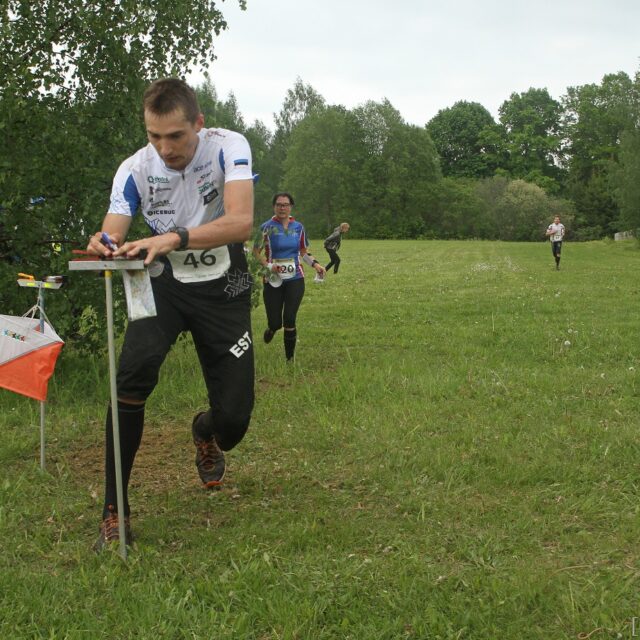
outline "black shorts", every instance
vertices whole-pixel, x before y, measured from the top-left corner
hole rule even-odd
[[[555,256],[561,256],[562,241],[552,241],[552,254],[555,258]]]
[[[168,268],[161,275],[151,279],[158,316],[128,323],[120,358],[117,379],[118,396],[123,399],[146,400],[157,384],[160,368],[172,346],[182,331],[191,332],[208,392],[209,402],[215,413],[248,417],[251,413],[254,401],[254,357],[250,310],[251,280],[248,273],[235,270],[217,280],[201,283],[182,283],[173,278]],[[166,375],[173,376],[181,373],[168,371]]]

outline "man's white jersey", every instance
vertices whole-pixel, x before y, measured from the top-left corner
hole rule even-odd
[[[547,232],[552,232],[549,237],[550,237],[550,241],[555,242],[562,241],[565,231],[565,226],[561,223],[553,223],[548,226]]]
[[[198,133],[199,141],[194,158],[184,170],[174,170],[166,167],[153,145],[149,144],[124,161],[120,166],[114,179],[109,209],[109,213],[133,216],[139,209],[155,236],[165,233],[176,227],[194,228],[224,215],[223,195],[225,182],[252,179],[252,160],[249,144],[241,134],[229,130],[216,128],[203,129]]]

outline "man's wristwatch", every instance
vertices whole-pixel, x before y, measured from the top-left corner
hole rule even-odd
[[[180,243],[177,250],[181,251],[187,249],[189,241],[189,232],[187,228],[181,227],[175,227],[172,231],[179,235]]]

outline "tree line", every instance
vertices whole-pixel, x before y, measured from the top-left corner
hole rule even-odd
[[[570,87],[561,101],[554,100],[544,88],[513,95],[501,105],[498,123],[479,103],[461,102],[443,110],[423,126],[408,124],[390,101],[369,102],[352,109],[330,104],[312,87],[299,79],[286,94],[272,129],[259,121],[246,124],[233,94],[222,100],[209,80],[196,88],[208,125],[240,130],[252,146],[255,171],[261,175],[256,187],[256,223],[271,215],[271,195],[279,190],[292,191],[309,234],[322,237],[344,219],[352,224],[352,236],[367,238],[496,238],[506,240],[538,240],[549,218],[559,212],[575,239],[599,238],[619,230],[640,227],[640,77],[619,73],[605,76],[600,84]],[[20,313],[32,299],[14,284],[18,270],[39,276],[66,273],[70,249],[86,247],[87,236],[98,228],[108,205],[112,179],[119,162],[146,143],[140,108],[143,89],[155,78],[205,69],[213,56],[213,37],[227,27],[215,0],[193,3],[188,10],[172,0],[120,0],[106,5],[99,0],[42,0],[36,3],[8,0],[0,8],[0,141],[5,152],[0,156],[0,273],[4,313]],[[94,335],[102,291],[86,277],[76,276],[64,295],[50,296],[60,332],[88,340]]]
[[[353,224],[353,236],[379,238],[476,238],[527,241],[540,239],[550,218],[561,214],[573,240],[591,240],[613,235],[617,231],[640,228],[640,71],[633,79],[623,72],[606,75],[600,83],[570,87],[559,102],[544,88],[533,88],[521,93],[514,93],[500,105],[498,122],[480,103],[462,101],[442,110],[422,127],[408,124],[388,100],[369,102],[350,110],[340,105],[329,105],[315,89],[299,79],[287,93],[273,133],[260,121],[246,127],[233,96],[219,102],[213,84],[206,83],[198,89],[203,102],[214,106],[209,115],[246,134],[254,148],[256,169],[263,176],[257,190],[257,209],[268,215],[270,194],[282,188],[294,192],[307,226],[313,234],[324,234],[345,218]]]

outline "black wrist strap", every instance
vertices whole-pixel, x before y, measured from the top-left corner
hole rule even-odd
[[[180,243],[178,249],[181,251],[187,249],[189,242],[189,232],[187,228],[181,227],[177,227],[172,230],[179,235],[180,239]]]

